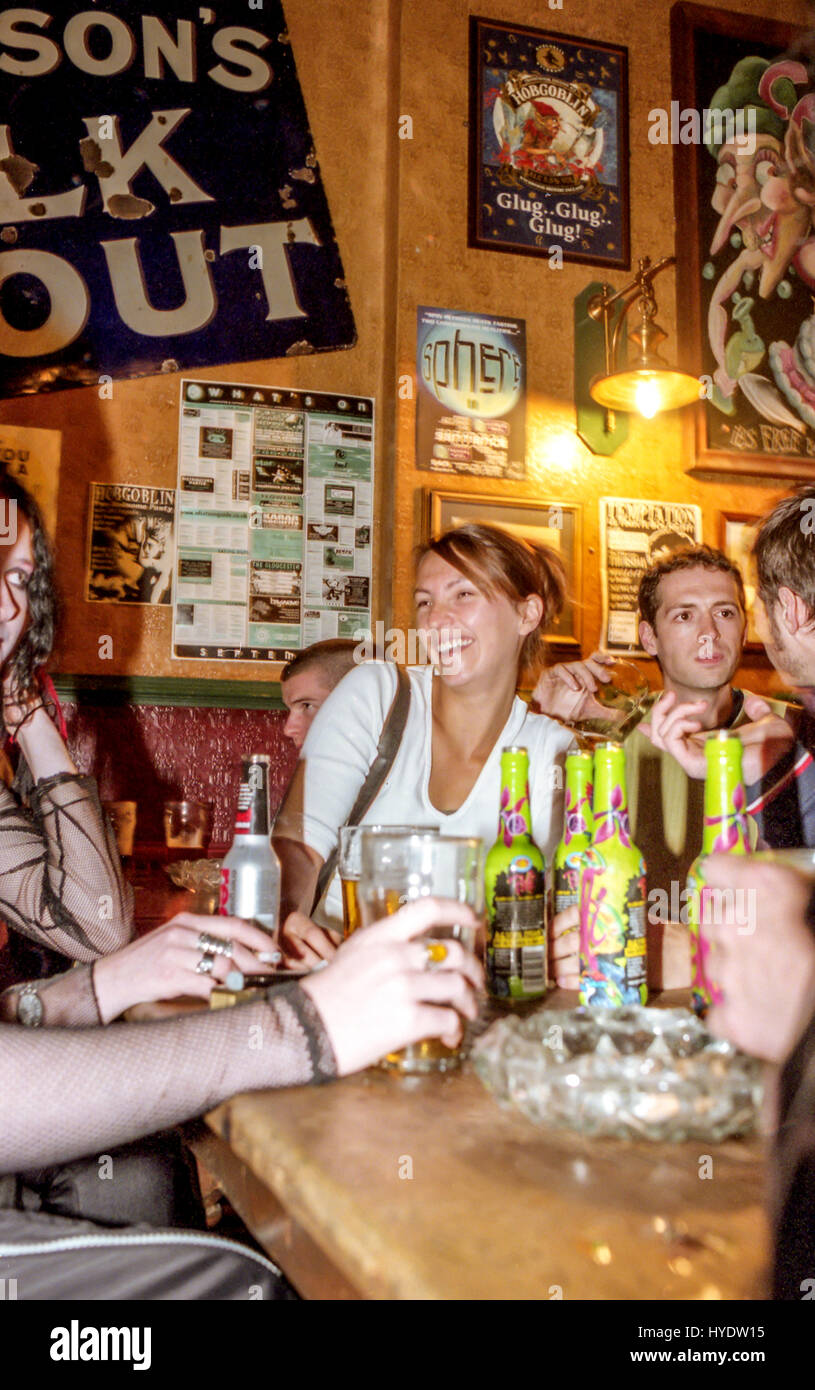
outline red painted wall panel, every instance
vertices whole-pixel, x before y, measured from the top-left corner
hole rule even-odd
[[[138,803],[136,842],[163,843],[162,803],[168,799],[188,799],[213,802],[213,846],[225,847],[231,842],[241,758],[252,753],[267,753],[270,758],[271,811],[275,812],[298,760],[295,747],[283,734],[284,710],[194,709],[160,706],[99,707],[83,704],[64,704],[70,752],[81,770],[96,776],[102,800],[134,800]]]

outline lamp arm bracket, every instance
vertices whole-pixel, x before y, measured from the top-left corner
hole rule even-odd
[[[676,256],[664,256],[652,266],[649,257],[641,258],[636,276],[625,287],[611,294],[611,286],[604,285],[601,293],[594,296],[587,305],[587,313],[594,321],[603,320],[604,330],[606,375],[613,370],[623,324],[631,305],[638,299],[645,300],[650,319],[655,316],[656,306],[651,283],[657,275],[675,263]],[[609,335],[609,319],[612,306],[620,300],[624,302],[612,335]]]
[[[622,298],[630,296],[629,303],[650,284],[657,275],[676,262],[676,256],[665,256],[651,267],[648,257],[644,258],[637,275],[626,286],[612,294],[609,293],[611,286],[604,286],[602,293],[595,296],[588,302],[587,311],[590,317],[597,320],[610,309],[612,305]]]

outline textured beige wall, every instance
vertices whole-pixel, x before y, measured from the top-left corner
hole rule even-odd
[[[528,476],[523,484],[458,478],[455,487],[496,494],[579,500],[584,508],[583,629],[587,646],[599,636],[598,499],[603,493],[691,501],[703,507],[706,540],[716,541],[716,514],[721,510],[760,512],[780,491],[778,483],[703,482],[684,473],[679,417],[633,422],[628,441],[611,460],[595,458],[575,436],[572,396],[573,298],[599,272],[573,263],[553,272],[545,259],[469,250],[466,243],[468,72],[468,17],[471,12],[630,47],[631,233],[632,256],[673,252],[672,149],[647,143],[647,111],[670,100],[669,0],[563,0],[562,7],[505,0],[284,0],[288,24],[355,313],[360,341],[347,352],[211,368],[201,375],[376,395],[378,412],[378,517],[375,535],[382,579],[377,616],[387,618],[392,579],[395,617],[404,626],[410,623],[410,552],[419,536],[421,495],[432,475],[414,469],[414,402],[394,400],[397,376],[414,371],[417,304],[521,316],[527,321],[529,379]],[[253,664],[173,662],[169,612],[88,604],[82,600],[88,481],[135,481],[165,486],[175,483],[179,377],[169,376],[115,383],[112,401],[100,401],[91,389],[0,402],[0,422],[36,425],[63,431],[59,559],[68,612],[56,665],[63,672],[259,678]],[[805,0],[738,0],[718,7],[805,23],[809,12]],[[674,334],[674,279],[669,271],[657,282],[661,323]],[[114,636],[114,661],[98,660],[99,632]],[[397,139],[398,115],[412,116],[413,140]],[[763,687],[762,669],[749,671],[752,685]]]
[[[629,46],[631,260],[648,253],[654,259],[674,252],[672,147],[649,144],[647,112],[670,101],[669,0],[564,0],[561,10],[551,10],[545,0],[519,7],[517,0],[445,1],[431,7],[407,0],[403,12],[401,110],[413,114],[414,140],[402,143],[401,164],[398,355],[400,372],[414,371],[417,304],[518,316],[526,320],[529,390],[527,421],[527,479],[522,483],[428,474],[414,467],[414,402],[400,400],[397,423],[398,470],[396,496],[395,596],[397,621],[408,624],[411,611],[410,553],[421,524],[423,489],[429,486],[492,494],[579,501],[583,507],[583,571],[582,596],[584,650],[590,650],[600,636],[599,499],[603,494],[691,502],[702,507],[705,541],[718,544],[718,511],[761,513],[784,489],[779,483],[706,482],[688,475],[682,465],[681,419],[675,412],[648,422],[632,416],[628,441],[609,459],[594,456],[576,436],[573,400],[573,300],[588,282],[607,277],[619,288],[629,276],[571,263],[550,271],[547,259],[467,249],[467,34],[469,13]],[[809,10],[803,0],[742,0],[718,7],[805,24]],[[674,274],[669,270],[656,283],[660,323],[670,333],[666,355],[675,341]],[[763,657],[749,660],[743,679],[756,690],[774,680]]]

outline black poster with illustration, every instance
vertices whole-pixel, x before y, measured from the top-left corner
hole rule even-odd
[[[629,265],[627,54],[626,48],[474,17],[470,22],[470,140],[469,245],[482,248],[547,256],[554,265],[562,260],[625,268]]]

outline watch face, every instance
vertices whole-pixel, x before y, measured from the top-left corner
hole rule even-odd
[[[25,989],[20,996],[18,1003],[18,1020],[24,1027],[37,1027],[41,1025],[43,1016],[43,1005],[35,989]]]

